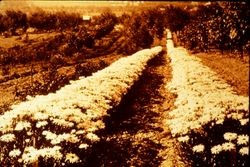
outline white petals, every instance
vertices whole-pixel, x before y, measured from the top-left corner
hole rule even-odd
[[[86,138],[91,139],[89,140],[96,142],[94,141],[99,141],[100,139],[98,136],[92,133],[88,133],[86,136]]]
[[[238,135],[237,142],[238,145],[245,145],[243,144],[247,145],[249,142],[249,136],[247,135]]]
[[[228,151],[234,150],[235,148],[235,144],[234,144],[230,142],[225,142],[227,143],[223,143],[222,146],[223,150]]]
[[[0,137],[0,141],[7,142],[11,142],[15,140],[16,138],[14,134],[5,134]]]
[[[77,163],[79,160],[79,158],[76,154],[72,153],[68,153],[67,152],[65,161],[67,162],[68,161],[70,163]]]
[[[167,48],[168,54],[171,60],[170,64],[172,67],[172,73],[173,77],[170,83],[166,85],[166,88],[177,95],[175,103],[176,108],[170,111],[169,115],[172,118],[166,122],[170,128],[173,136],[180,135],[184,135],[193,130],[197,130],[202,129],[203,126],[208,124],[213,121],[217,124],[223,124],[226,117],[237,120],[243,125],[246,125],[249,112],[249,97],[241,96],[236,95],[228,84],[217,76],[217,74],[208,67],[203,65],[198,57],[193,56],[188,53],[187,50],[181,47],[175,48],[173,45],[172,40],[167,40]],[[226,136],[227,140],[233,140],[237,138],[235,135],[231,136]]]
[[[188,142],[190,138],[189,137],[188,135],[180,137],[179,137],[176,139],[180,142]]]
[[[24,129],[26,129],[26,130],[30,128],[31,128],[31,123],[29,122],[24,122],[26,121],[22,122],[18,122],[16,125],[15,129],[16,131],[20,131]]]
[[[231,141],[237,139],[237,134],[235,133],[228,132],[223,135],[223,136],[225,140]]]
[[[223,149],[222,145],[215,145],[217,146],[213,146],[211,149],[211,153],[214,154],[219,154]]]
[[[20,135],[19,141],[24,140],[19,144],[23,144],[24,150],[22,154],[19,150],[10,150],[8,153],[10,157],[19,157],[18,162],[27,165],[37,162],[40,156],[46,160],[51,158],[60,163],[62,158],[66,158],[64,163],[77,163],[81,161],[75,153],[67,153],[65,156],[65,151],[70,150],[71,145],[76,145],[80,149],[87,149],[90,145],[84,144],[87,138],[91,142],[96,142],[101,139],[95,133],[97,130],[105,128],[103,118],[110,115],[106,112],[118,105],[122,98],[139,78],[146,66],[148,61],[157,55],[163,50],[161,46],[150,49],[142,50],[130,56],[124,57],[115,62],[108,67],[95,73],[88,77],[80,77],[78,80],[70,81],[70,84],[63,87],[54,93],[50,93],[47,95],[38,95],[34,97],[27,97],[28,100],[12,106],[10,110],[3,113],[0,117],[0,142],[11,142],[16,139],[15,134],[9,133],[14,131]],[[65,145],[67,146],[61,150],[60,146]],[[39,146],[40,148],[31,147],[30,145],[35,146]],[[27,129],[26,133],[22,132]]]
[[[249,154],[249,147],[244,147],[240,149],[239,152],[242,156],[246,155],[247,157]]]
[[[203,144],[198,144],[200,145],[196,145],[192,148],[193,152],[199,153],[203,152],[205,148]]]
[[[9,152],[9,154],[10,157],[16,157],[20,155],[21,153],[22,152],[18,149],[15,149]]]
[[[85,143],[81,144],[79,146],[80,149],[87,149],[89,145]]]

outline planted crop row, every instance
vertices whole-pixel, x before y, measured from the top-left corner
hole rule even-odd
[[[248,114],[249,116],[249,97],[240,96],[235,94],[227,83],[218,77],[216,73],[212,71],[207,67],[201,64],[201,60],[198,58],[188,54],[184,48],[174,48],[170,39],[167,46],[168,48],[168,53],[171,59],[173,79],[167,86],[169,90],[177,94],[177,97],[175,103],[176,108],[169,113],[171,119],[165,123],[170,127],[172,135],[179,138],[177,139],[183,143],[183,147],[194,162],[196,166],[227,166],[231,165],[240,166],[244,166],[248,163],[246,157],[249,153],[248,148],[249,138],[247,130],[249,123]]]
[[[147,62],[162,51],[162,47],[155,47],[153,48],[140,51],[130,56],[122,58],[112,64],[108,67],[95,73],[91,76],[70,82],[70,84],[63,87],[55,93],[51,93],[47,95],[41,95],[33,97],[27,97],[27,101],[12,106],[10,111],[6,111],[0,118],[0,140],[1,146],[0,161],[4,166],[13,165],[24,165],[38,163],[44,165],[54,164],[59,165],[75,163],[84,163],[84,155],[89,147],[91,147],[91,143],[98,141],[100,138],[94,133],[98,130],[104,128],[103,118],[109,115],[107,111],[113,107],[118,105],[122,98],[133,84],[139,77],[146,67]]]

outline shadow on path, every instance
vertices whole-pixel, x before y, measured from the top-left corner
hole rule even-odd
[[[102,166],[112,166],[116,167],[125,166],[159,166],[161,160],[158,156],[158,151],[162,146],[153,139],[155,133],[160,133],[164,130],[154,125],[157,124],[158,113],[154,111],[152,105],[156,105],[161,103],[163,97],[160,96],[158,90],[163,82],[164,77],[155,72],[155,68],[164,65],[164,53],[161,53],[150,61],[147,68],[144,72],[139,81],[137,81],[128,93],[122,100],[119,106],[110,111],[110,117],[107,117],[104,121],[106,125],[105,129],[99,132],[98,136],[102,136],[101,141],[93,145],[91,151],[87,156],[85,165],[93,167]]]

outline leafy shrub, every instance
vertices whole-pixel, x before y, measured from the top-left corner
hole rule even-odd
[[[32,13],[28,20],[30,27],[33,27],[42,30],[60,29],[61,30],[67,28],[71,28],[77,26],[82,23],[82,20],[79,14],[73,13],[60,12],[52,13],[46,12],[41,9],[40,9],[34,13]]]
[[[13,34],[11,35],[15,35],[15,32],[17,28],[23,28],[26,32],[27,26],[27,15],[24,13],[20,11],[11,10],[7,10],[4,15],[0,14],[0,32],[6,31],[8,30]]]
[[[99,39],[110,33],[114,28],[117,22],[117,18],[116,15],[108,11],[103,13],[99,16],[93,17],[93,20],[91,24],[94,28],[94,33],[93,35],[95,39]]]
[[[212,48],[220,49],[223,54],[223,50],[240,51],[242,56],[243,56],[244,47],[250,39],[249,38],[249,23],[248,19],[250,16],[249,4],[248,6],[245,2],[215,2],[205,6],[204,5],[198,6],[198,10],[192,13],[191,21],[181,31],[179,37],[182,42],[190,49],[197,49],[201,51],[208,50]]]

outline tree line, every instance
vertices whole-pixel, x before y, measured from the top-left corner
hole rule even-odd
[[[77,26],[78,25],[82,22],[82,19],[79,13],[66,13],[65,11],[61,11],[52,13],[53,12],[47,12],[43,10],[38,8],[38,10],[30,14],[28,14],[22,11],[11,10],[7,10],[3,13],[0,13],[0,32],[10,31],[11,35],[15,35],[17,29],[20,28],[24,30],[24,32],[26,31],[28,27],[36,28],[37,29],[41,30],[60,29]]]
[[[179,43],[192,50],[203,51],[208,51],[211,49],[219,49],[223,53],[224,51],[239,52],[242,58],[245,50],[249,53],[250,48],[250,44],[249,40],[250,36],[249,25],[250,12],[249,3],[245,2],[212,2],[205,5],[201,5],[197,6],[195,10],[183,10],[183,13],[188,13],[188,22],[181,30],[173,29],[173,31],[178,35]],[[176,18],[178,20],[180,16]]]

